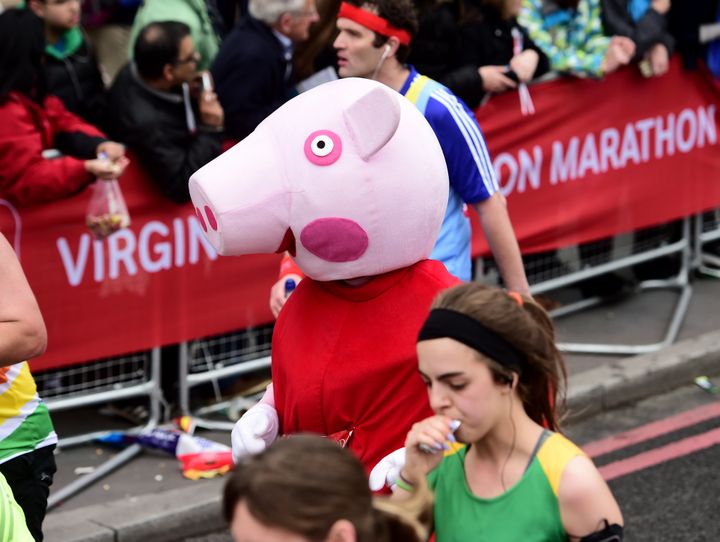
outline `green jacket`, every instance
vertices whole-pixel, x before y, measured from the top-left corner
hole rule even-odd
[[[131,32],[129,58],[133,59],[133,52],[135,40],[141,29],[151,22],[155,22],[172,20],[185,23],[189,26],[196,51],[200,53],[202,57],[198,65],[198,70],[204,70],[209,68],[219,49],[219,40],[213,28],[204,0],[146,0],[137,12]]]
[[[580,0],[576,10],[558,10],[566,13],[567,20],[560,24],[552,26],[550,24],[553,2],[549,0],[524,0],[518,21],[527,31],[530,38],[545,54],[550,60],[551,69],[563,73],[568,73],[581,77],[592,76],[601,78],[604,74],[601,66],[611,39],[604,35],[600,11],[600,0]]]

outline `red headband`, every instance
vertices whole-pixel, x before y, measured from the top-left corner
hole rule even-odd
[[[402,45],[409,45],[411,40],[410,32],[393,27],[386,19],[350,4],[342,1],[338,15],[338,18],[347,18],[381,35],[388,37],[396,37]]]

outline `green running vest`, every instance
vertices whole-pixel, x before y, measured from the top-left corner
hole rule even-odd
[[[557,495],[561,476],[568,462],[573,458],[584,453],[570,441],[558,433],[552,433],[544,442],[521,479],[505,493],[490,499],[479,498],[472,494],[465,480],[464,463],[467,447],[446,454],[441,464],[428,475],[429,484],[435,490],[435,529],[437,542],[566,542],[567,538],[561,519]]]

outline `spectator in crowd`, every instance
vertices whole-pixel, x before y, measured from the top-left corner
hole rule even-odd
[[[671,6],[670,0],[649,0],[645,1],[627,0],[602,0],[602,17],[604,29],[607,35],[613,35],[626,36],[634,42],[636,47],[634,59],[640,62],[641,71],[647,76],[660,76],[667,72],[669,65],[669,58],[674,48],[674,38],[669,34],[667,16]]]
[[[0,0],[0,13],[6,9],[17,7],[22,4],[23,0]]]
[[[290,97],[292,77],[292,59],[294,45],[308,39],[310,25],[319,19],[314,0],[249,0],[249,13],[228,36],[224,41],[212,68],[220,100],[226,112],[226,134],[232,139],[241,140],[253,131],[256,126]]]
[[[337,22],[339,33],[334,45],[337,51],[340,77],[361,77],[374,79],[392,88],[416,103],[437,135],[447,163],[450,182],[448,207],[436,245],[430,257],[443,262],[450,273],[464,281],[471,281],[470,224],[465,212],[466,204],[474,205],[479,213],[481,224],[506,286],[514,290],[530,294],[518,246],[507,211],[505,199],[499,191],[496,175],[481,132],[472,112],[445,87],[417,72],[414,67],[405,64],[409,51],[410,42],[417,29],[417,19],[411,0],[347,0],[341,6]],[[286,273],[299,273],[286,256],[280,278],[270,290],[270,307],[277,314],[285,301],[284,282]]]
[[[96,178],[107,179],[115,178],[122,173],[127,164],[122,145],[108,140],[100,131],[69,112],[58,98],[46,95],[43,70],[45,41],[42,21],[29,11],[22,9],[12,9],[0,14],[0,196],[20,204],[42,203],[75,194]],[[57,149],[66,155],[55,159],[46,159],[43,153],[51,149]],[[102,152],[111,160],[101,160],[94,158]]]
[[[714,33],[707,37],[701,36],[701,27],[714,23],[720,23],[720,2],[716,0],[694,0],[693,2],[673,1],[669,14],[669,29],[676,41],[677,48],[682,57],[684,65],[689,68],[696,67],[698,59],[705,57],[708,41],[713,41],[716,47],[718,36]]]
[[[129,145],[165,197],[177,203],[189,202],[188,180],[192,173],[220,154],[224,114],[216,95],[211,89],[204,89],[197,66],[200,55],[195,49],[189,26],[181,22],[165,21],[151,23],[139,33],[134,49],[134,60],[122,69],[109,91],[109,106],[108,125],[110,134]],[[204,80],[210,76],[205,71]]]
[[[235,542],[272,541],[318,542],[323,541],[346,542],[420,542],[427,539],[433,497],[425,485],[412,499],[398,502],[382,497],[373,499],[362,464],[354,455],[331,440],[317,435],[296,435],[278,441],[259,454],[244,457],[225,485],[223,504],[224,515],[229,524]]]
[[[218,52],[224,25],[221,16],[216,8],[215,0],[144,0],[143,4],[136,14],[131,33],[129,55],[132,60],[134,56],[134,45],[142,29],[152,22],[171,21],[182,22],[188,26],[199,57],[197,63],[197,69],[204,70],[209,68]]]
[[[407,61],[421,73],[444,84],[457,95],[457,89],[454,84],[454,76],[450,74],[455,70],[458,53],[457,49],[458,27],[464,6],[462,0],[415,0],[414,4],[416,8],[418,19],[418,30],[412,41],[412,46],[409,53]]]
[[[61,99],[67,109],[93,124],[101,127],[105,111],[105,88],[94,52],[79,26],[81,10],[79,0],[29,0],[28,7],[45,22],[46,52],[44,68],[48,93],[56,96]]]
[[[47,342],[46,329],[36,300],[12,248],[4,236],[0,233],[0,540],[11,542],[42,541],[42,525],[46,511],[48,494],[56,468],[53,452],[57,439],[47,408],[37,394],[35,383],[26,360],[44,353]],[[10,530],[10,538],[2,536]]]
[[[486,93],[500,93],[517,87],[518,82],[526,83],[546,73],[549,69],[549,61],[546,55],[534,44],[525,31],[516,21],[521,5],[521,0],[465,0],[465,15],[458,30],[457,65],[468,68],[466,77],[456,81],[451,87],[472,109],[476,108]]]
[[[105,86],[109,86],[114,79],[117,73],[128,61],[128,52],[131,28],[138,8],[143,0],[82,0],[82,24],[97,54],[97,58]]]
[[[217,12],[219,13],[223,23],[223,37],[227,35],[241,18],[247,14],[247,10],[248,0],[215,0],[215,4],[217,5]]]
[[[551,542],[623,540],[622,514],[610,490],[589,458],[559,432],[558,392],[564,388],[566,374],[563,360],[555,345],[552,323],[547,313],[527,297],[471,282],[440,293],[419,335],[417,346],[420,375],[426,383],[434,416],[415,424],[407,435],[404,465],[399,472],[397,493],[411,492],[426,475],[435,493],[434,517],[437,540],[522,540],[531,532],[534,539]]]
[[[521,26],[525,27],[530,38],[549,57],[551,70],[582,77],[588,76],[599,77],[612,72],[629,63],[635,54],[635,43],[627,36],[616,36],[608,37],[604,35],[600,13],[600,0],[523,0],[523,5],[518,20]]]
[[[318,21],[311,26],[308,39],[295,47],[293,53],[293,80],[302,81],[320,70],[331,67],[337,71],[337,57],[332,46],[336,32],[336,18],[341,0],[317,0]]]

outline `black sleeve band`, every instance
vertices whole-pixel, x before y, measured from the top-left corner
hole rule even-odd
[[[581,538],[579,542],[623,542],[624,536],[624,531],[623,526],[616,524],[610,524],[604,519],[605,527],[601,530],[597,531]]]

